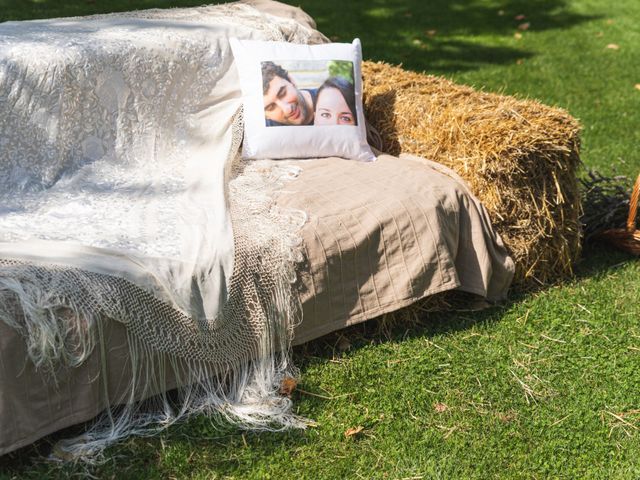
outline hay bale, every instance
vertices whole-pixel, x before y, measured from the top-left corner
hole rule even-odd
[[[529,100],[521,100],[508,96],[479,92],[469,87],[455,84],[443,78],[408,71],[383,63],[363,62],[365,112],[369,122],[381,133],[384,151],[392,154],[411,153],[439,162],[453,169],[466,180],[474,193],[487,208],[494,226],[509,250],[516,264],[514,284],[523,287],[551,283],[572,274],[572,266],[579,256],[581,243],[580,198],[576,173],[580,165],[579,152],[579,123],[566,112]]]

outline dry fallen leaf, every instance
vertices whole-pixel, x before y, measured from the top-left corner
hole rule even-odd
[[[291,396],[292,392],[296,389],[297,385],[297,379],[290,377],[285,377],[282,381],[280,386],[279,393],[288,397]]]
[[[365,427],[361,426],[356,426],[358,427],[353,427],[346,430],[344,433],[345,438],[349,438],[357,435],[363,431]]]
[[[524,62],[524,60],[522,59],[517,59],[516,64],[518,65],[522,65]]]
[[[634,85],[634,87],[636,90],[640,90],[640,83],[638,83]]]
[[[530,26],[530,23],[528,22],[526,22],[521,24],[516,27],[520,30],[528,30]]]
[[[612,43],[606,46],[607,49],[618,50],[620,48],[619,45]]]
[[[517,31],[514,35],[514,38],[518,40],[521,39],[522,39],[522,34],[518,32]]]
[[[607,19],[606,22],[607,25],[611,25],[615,23],[613,19]]]
[[[517,418],[517,414],[515,411],[511,410],[505,413],[498,413],[496,414],[499,420],[500,420],[505,423],[507,423],[511,422]]]
[[[427,36],[432,37],[436,35],[437,31],[438,30],[433,29],[431,30],[427,30],[426,32]]]
[[[434,405],[434,410],[439,413],[441,413],[449,409],[447,405],[442,403],[436,402]]]
[[[525,19],[527,17],[523,14],[519,14],[514,17],[515,20],[520,21]]]

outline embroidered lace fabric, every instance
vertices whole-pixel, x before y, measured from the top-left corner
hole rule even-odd
[[[246,35],[303,42],[308,35],[301,26],[281,19],[265,21],[265,15],[244,4],[232,4],[191,9],[153,10],[50,21],[8,22],[0,29],[0,187],[0,241],[13,242],[34,239],[77,242],[89,246],[114,249],[142,255],[182,259],[182,235],[179,218],[192,206],[184,196],[188,181],[185,161],[193,115],[231,65],[227,45],[216,45],[206,27],[234,26]],[[195,26],[206,33],[186,34],[181,30]],[[132,196],[138,200],[135,207],[130,204]]]
[[[78,18],[0,24],[0,319],[23,333],[33,363],[48,370],[81,364],[98,346],[104,354],[100,324],[106,316],[127,326],[134,371],[141,366],[140,355],[152,358],[159,373],[170,367],[183,374],[177,381],[183,388],[183,406],[176,410],[162,400],[156,416],[139,415],[135,401],[164,390],[161,385],[141,385],[137,373],[131,379],[130,397],[115,401],[128,404],[115,419],[111,412],[88,434],[64,447],[74,456],[96,455],[110,442],[162,420],[162,427],[185,415],[203,410],[218,412],[247,426],[272,429],[302,423],[290,411],[290,402],[276,395],[281,378],[293,374],[287,353],[297,306],[291,291],[298,251],[296,232],[305,219],[302,213],[275,210],[270,195],[298,170],[270,161],[242,163],[238,155],[242,129],[238,84],[228,46],[228,36],[308,42],[314,31],[290,19],[266,15],[247,5],[238,3],[192,9],[156,10]]]

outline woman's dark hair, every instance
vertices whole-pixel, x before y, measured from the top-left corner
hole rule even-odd
[[[318,89],[314,103],[314,111],[316,108],[318,99],[322,91],[326,88],[335,88],[341,93],[354,118],[354,125],[357,125],[357,117],[354,85],[348,80],[343,77],[335,76],[326,79]]]

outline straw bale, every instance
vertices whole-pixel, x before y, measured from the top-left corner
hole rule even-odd
[[[519,99],[509,96],[480,92],[439,77],[412,72],[384,63],[363,62],[365,112],[368,120],[381,134],[384,151],[391,154],[410,153],[439,162],[453,169],[466,180],[474,193],[485,204],[494,225],[514,259],[516,266],[514,284],[522,288],[555,282],[572,274],[572,266],[579,256],[581,243],[580,198],[576,174],[579,167],[579,123],[564,110],[547,106],[536,101]]]

